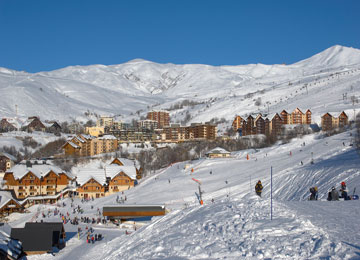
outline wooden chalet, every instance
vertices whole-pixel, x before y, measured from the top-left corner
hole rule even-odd
[[[285,124],[290,124],[291,122],[291,114],[290,114],[285,110],[283,110],[280,114],[281,120],[282,118],[282,123]]]
[[[126,158],[116,158],[109,164],[116,164],[120,166],[134,166],[136,170],[136,179],[141,179],[142,177],[143,170],[139,162],[140,161],[135,160],[131,160]]]
[[[103,209],[103,216],[108,218],[111,220],[119,220],[136,219],[157,216],[162,216],[166,214],[165,207],[164,205],[110,205],[108,206],[104,206]]]
[[[7,216],[12,213],[17,212],[22,212],[24,211],[24,207],[15,199],[13,197],[10,191],[0,191],[0,215],[3,216]]]
[[[17,159],[13,156],[9,154],[2,152],[0,152],[0,176],[3,177],[4,173],[12,167],[14,166],[15,162]]]
[[[343,110],[338,117],[338,122],[339,120],[338,126],[340,127],[344,127],[344,126],[349,124],[348,117],[347,115]]]
[[[298,108],[297,108],[291,113],[292,119],[292,124],[302,124],[303,122],[304,113]]]
[[[13,124],[9,122],[7,118],[3,118],[0,122],[0,132],[4,132],[15,131],[17,130],[17,127]]]
[[[307,111],[305,113],[305,122],[302,123],[310,125],[311,123],[312,118],[311,120],[312,113],[309,108],[308,110],[307,108]]]
[[[63,223],[59,222],[43,222],[39,223],[37,222],[33,223],[27,222],[24,228],[12,228],[11,231],[10,237],[17,240],[21,241],[23,249],[26,255],[30,255],[39,254],[49,253],[53,252],[53,247],[60,249],[64,248],[66,245],[65,239],[66,235]]]
[[[321,122],[322,130],[324,131],[328,131],[333,129],[333,116],[329,113],[324,114],[321,118]]]
[[[282,124],[283,126],[282,120],[279,114],[277,112],[272,118],[270,122],[270,127],[269,125],[270,132],[271,134],[280,135],[282,131]]]
[[[338,117],[334,117],[329,113],[324,114],[321,118],[321,122],[322,130],[324,131],[328,131],[334,129],[334,128],[343,127],[349,124],[347,115],[343,110]]]
[[[255,122],[254,120],[256,134],[265,134],[265,120],[263,119],[261,114],[260,114],[256,117]]]
[[[49,195],[55,195],[59,193],[67,187],[73,180],[72,176],[62,170],[58,167],[52,165],[42,164],[34,164],[29,163],[25,164],[19,164],[6,171],[4,178],[6,189],[14,191],[17,199],[24,199],[30,196]]]
[[[242,122],[245,120],[240,116],[236,116],[232,124],[232,127],[234,131],[235,132],[240,131],[238,130],[242,129]]]
[[[22,127],[22,129],[29,132],[36,131],[40,131],[44,132],[46,131],[46,127],[40,120],[40,118],[35,116],[36,117],[29,117],[27,121],[26,121]]]
[[[85,199],[92,198],[98,198],[129,189],[137,184],[138,169],[132,160],[115,158],[110,165],[106,165],[103,169],[84,169],[80,170],[77,174],[77,182],[79,185],[77,191],[80,197]]]
[[[84,199],[88,199],[104,197],[105,196],[105,192],[106,180],[105,175],[102,179],[97,176],[95,177],[90,175],[87,180],[83,183],[82,179],[81,179],[77,181],[80,185],[77,189],[78,196]]]
[[[46,131],[52,133],[60,133],[62,129],[60,125],[55,121],[51,121],[53,122],[45,123],[44,124],[46,127]]]
[[[249,115],[246,120],[246,121],[244,120],[242,124],[242,135],[244,136],[248,135],[252,135],[256,134],[256,128],[255,130],[254,120],[255,120],[253,116]]]

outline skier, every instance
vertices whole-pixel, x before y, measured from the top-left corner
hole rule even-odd
[[[309,200],[317,200],[318,198],[318,189],[316,185],[315,187],[311,187],[310,190],[311,195],[310,196]]]
[[[343,198],[345,199],[343,200],[351,200],[351,199],[348,195],[348,191],[346,185],[346,183],[345,182],[341,182],[341,189],[340,187],[341,196],[338,197]]]
[[[256,193],[260,198],[261,196],[261,195],[263,187],[261,181],[259,180],[256,185],[255,188]]]

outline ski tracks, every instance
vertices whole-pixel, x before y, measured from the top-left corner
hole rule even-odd
[[[308,220],[297,216],[294,212],[281,203],[275,202],[275,216],[271,222],[270,218],[270,201],[254,197],[230,201],[226,200],[203,206],[193,206],[186,209],[173,211],[164,217],[126,237],[126,241],[115,241],[121,246],[102,258],[107,259],[139,259],[172,258],[199,259],[264,259],[268,258],[275,259],[346,259],[347,255],[339,243],[331,241],[327,233],[315,226]]]

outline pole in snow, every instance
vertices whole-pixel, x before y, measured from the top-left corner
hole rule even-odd
[[[272,219],[272,214],[273,210],[272,201],[272,165],[271,168],[271,221]]]

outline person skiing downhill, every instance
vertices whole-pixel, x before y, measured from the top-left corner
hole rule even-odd
[[[263,187],[261,181],[259,180],[256,185],[255,187],[255,191],[258,196],[261,197],[261,195]]]

